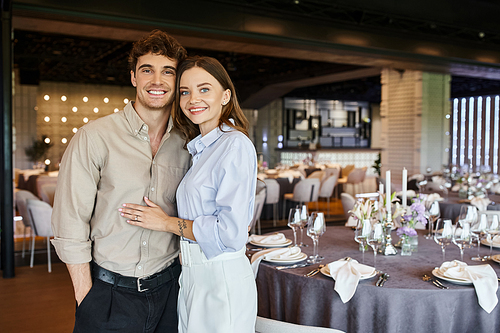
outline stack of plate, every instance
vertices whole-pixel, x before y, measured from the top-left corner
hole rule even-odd
[[[301,252],[300,247],[293,247],[285,249],[267,250],[271,251],[264,255],[263,260],[269,262],[283,265],[284,264],[291,264],[299,262],[307,259],[307,254]]]
[[[274,237],[277,239],[273,239],[273,237],[263,237],[261,242],[259,239],[260,237],[254,235],[251,239],[249,243],[255,246],[262,247],[272,248],[277,247],[283,247],[288,246],[292,244],[292,240],[288,239],[284,237]]]
[[[432,271],[432,274],[436,277],[440,279],[445,280],[452,283],[463,285],[471,285],[472,283],[473,282],[469,279],[466,279],[454,278],[446,276],[438,269],[440,268],[437,268]]]

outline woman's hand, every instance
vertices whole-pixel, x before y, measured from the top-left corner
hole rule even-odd
[[[127,203],[128,204],[123,204],[123,208],[120,208],[121,216],[127,218],[127,223],[137,226],[152,230],[159,231],[169,231],[167,227],[168,227],[167,220],[170,216],[165,213],[160,207],[151,201],[147,197],[143,197],[147,206],[140,205]]]

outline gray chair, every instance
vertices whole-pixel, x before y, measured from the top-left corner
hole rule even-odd
[[[37,196],[35,196],[32,192],[25,190],[19,190],[14,193],[15,200],[15,204],[20,215],[21,215],[24,227],[24,233],[22,249],[22,258],[26,257],[25,256],[25,250],[26,232],[26,228],[30,228],[30,234],[29,239],[33,238],[33,231],[31,219],[27,207],[27,199],[34,200],[39,200]],[[31,243],[28,243],[30,247],[31,249]]]
[[[255,234],[255,230],[256,224],[259,236],[261,233],[261,229],[260,218],[262,211],[264,205],[266,200],[266,190],[264,189],[257,193],[255,197],[254,212],[253,218],[250,225],[250,228],[253,234]]]
[[[39,200],[35,200],[27,199],[27,208],[30,215],[31,220],[34,234],[41,237],[46,237],[47,245],[48,267],[48,272],[51,273],[51,259],[50,242],[50,238],[53,237],[53,232],[51,226],[51,221],[52,207],[47,203],[43,201]],[[35,242],[35,237],[32,238],[30,267],[33,267]]]
[[[47,183],[41,185],[39,194],[42,200],[43,201],[49,203],[52,207],[53,205],[55,192],[56,188],[56,184],[52,183]]]
[[[286,202],[289,201],[299,202],[300,207],[303,203],[310,202],[316,202],[317,204],[320,185],[320,180],[317,178],[308,178],[300,180],[294,187],[293,193],[287,193],[284,195],[283,208],[283,215],[286,219]]]
[[[271,319],[265,318],[258,316],[256,322],[256,333],[344,333],[343,331],[335,329],[309,326],[299,325],[280,321]]]
[[[320,198],[325,198],[327,201],[327,213],[329,217],[330,215],[330,199],[332,196],[335,188],[337,184],[338,177],[337,175],[333,175],[328,178],[321,184],[318,196]]]
[[[346,222],[345,226],[352,226],[353,222],[355,226],[355,224],[353,220],[350,213],[347,213],[351,210],[352,210],[356,202],[356,200],[354,197],[347,193],[341,193],[341,200],[345,217],[347,222]]]
[[[278,214],[278,205],[280,198],[280,186],[278,182],[274,179],[269,178],[264,180],[264,181],[266,185],[266,204],[272,204],[273,206],[273,226],[276,227],[276,222]]]

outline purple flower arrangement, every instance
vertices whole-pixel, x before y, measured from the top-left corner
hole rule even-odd
[[[421,202],[414,202],[408,209],[406,213],[401,218],[405,221],[405,225],[397,229],[397,235],[401,237],[401,236],[405,235],[410,237],[417,236],[417,231],[416,233],[415,227],[416,223],[421,222],[424,226],[427,224],[427,220],[425,216],[425,205]]]

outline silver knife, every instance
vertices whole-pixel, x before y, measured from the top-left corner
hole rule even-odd
[[[380,274],[378,279],[375,285],[378,286],[380,286],[381,281],[382,283],[383,278],[383,274],[384,273]]]
[[[386,282],[389,277],[389,274],[385,273],[383,275],[383,279],[380,284],[380,285],[378,286],[383,287],[384,283]]]
[[[276,266],[275,269],[280,270],[296,268],[306,267],[312,265],[308,263],[303,263],[305,264],[297,264],[286,266]]]

